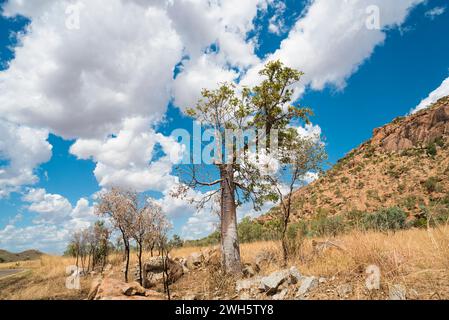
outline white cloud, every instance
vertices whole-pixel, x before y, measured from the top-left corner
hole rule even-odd
[[[45,6],[26,5],[21,1],[16,0],[7,5],[6,12],[30,15],[32,20],[27,32],[20,37],[20,46],[15,48],[15,59],[10,62],[8,69],[0,73],[0,114],[10,121],[47,128],[53,133],[66,138],[80,138],[103,137],[118,130],[124,117],[137,115],[149,117],[154,121],[160,120],[165,113],[170,96],[170,85],[172,81],[173,69],[182,56],[182,44],[165,11],[156,7],[142,7],[129,1],[109,0],[107,7],[102,0],[85,1],[80,16],[80,30],[71,30],[65,27],[67,16],[65,11],[70,1],[46,2]]]
[[[133,118],[124,120],[123,129],[118,132],[117,136],[111,137],[104,140],[92,139],[80,139],[70,148],[70,152],[81,159],[91,159],[97,163],[94,173],[101,187],[109,187],[118,186],[133,189],[141,192],[149,190],[163,191],[169,188],[178,181],[176,177],[171,175],[172,166],[182,159],[182,146],[173,139],[156,132],[148,127],[148,120],[144,118]],[[158,143],[165,154],[155,159],[155,147]]]
[[[21,186],[35,184],[38,179],[34,171],[39,165],[50,160],[52,147],[47,141],[48,135],[48,131],[41,129],[35,129],[28,127],[14,124],[4,121],[0,117],[0,199],[7,196],[12,192],[20,191]],[[3,160],[4,165],[1,164]]]
[[[361,64],[373,54],[375,48],[384,43],[387,29],[399,26],[403,24],[411,8],[425,0],[406,0],[402,1],[376,0],[342,1],[338,0],[316,0],[310,2],[306,13],[299,18],[286,39],[282,41],[279,49],[267,57],[267,60],[279,59],[289,66],[304,71],[305,75],[296,96],[300,95],[303,91],[305,86],[309,85],[313,90],[322,90],[327,84],[340,88],[344,88],[347,78],[357,71]],[[366,23],[371,13],[366,10],[373,5],[379,7],[380,21],[380,29],[368,29]],[[242,83],[247,84],[254,84],[259,78],[257,73],[261,66],[257,65],[248,72]]]
[[[283,16],[286,9],[286,6],[284,2],[280,1],[269,0],[270,4],[274,9],[274,14],[269,20],[268,32],[273,33],[279,36],[283,34],[287,31],[286,28]]]
[[[87,199],[82,198],[78,200],[74,208],[66,198],[58,194],[49,194],[43,189],[36,189],[30,188],[23,196],[23,200],[27,203],[26,208],[29,213],[37,215],[32,225],[22,227],[18,227],[14,224],[19,220],[11,221],[4,229],[0,229],[0,247],[15,251],[19,251],[26,250],[31,248],[41,250],[47,253],[54,253],[61,254],[66,247],[68,241],[73,232],[91,226],[98,218],[94,215],[94,210]]]
[[[446,9],[446,7],[435,7],[429,10],[425,13],[425,16],[432,20],[436,18],[436,17],[441,15],[445,13]]]
[[[449,78],[446,78],[439,87],[429,94],[429,96],[421,101],[418,106],[414,108],[411,112],[411,113],[415,113],[428,107],[439,100],[441,98],[449,95]]]

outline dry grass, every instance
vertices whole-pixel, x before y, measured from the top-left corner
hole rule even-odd
[[[337,286],[350,283],[354,291],[346,298],[355,299],[383,299],[387,297],[389,285],[402,283],[407,289],[408,298],[419,299],[449,299],[449,226],[429,230],[415,229],[395,233],[355,232],[331,240],[341,246],[343,250],[329,249],[319,254],[313,252],[312,239],[305,240],[301,249],[297,256],[291,258],[290,265],[295,265],[303,274],[324,277],[328,280],[309,297],[313,299],[338,299]],[[2,269],[19,268],[28,269],[29,272],[5,279],[0,281],[0,299],[81,299],[85,297],[90,286],[91,277],[82,280],[82,292],[65,289],[65,267],[74,263],[73,259],[58,257],[43,256],[40,260],[21,262],[19,266],[14,263],[0,265]],[[204,268],[187,274],[177,283],[172,286],[172,292],[179,298],[191,292],[205,298],[217,297],[233,298],[232,279],[225,277],[219,270],[212,268]],[[253,262],[258,252],[271,251],[280,258],[280,242],[258,242],[241,245],[242,262]],[[366,267],[373,264],[381,269],[381,289],[373,294],[365,290]],[[209,248],[186,247],[171,251],[171,257],[185,257],[194,252],[204,251]],[[117,277],[121,277],[122,257],[119,253],[109,257]],[[263,268],[262,275],[278,270],[280,266],[274,263]],[[133,253],[130,267],[131,271],[137,260]],[[328,239],[314,239],[318,241],[323,241]]]
[[[53,256],[43,256],[38,260],[21,262],[17,265],[16,263],[4,264],[0,265],[2,269],[15,268],[26,269],[27,271],[0,281],[0,299],[15,300],[50,300],[81,299],[85,297],[90,284],[90,279],[82,279],[82,286],[83,290],[70,290],[65,287],[66,271],[66,267],[74,264],[74,260],[70,258],[66,258]]]

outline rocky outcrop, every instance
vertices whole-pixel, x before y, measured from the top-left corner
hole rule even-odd
[[[103,278],[105,279],[99,278],[95,279],[92,283],[90,291],[88,295],[88,300],[165,300],[165,296],[158,292],[151,290],[146,289],[141,286],[137,282],[129,283],[124,282],[110,277]]]
[[[391,152],[396,152],[418,146],[425,145],[441,137],[449,134],[449,96],[441,99],[430,108],[421,111],[408,117],[402,119],[398,119],[383,127],[374,130],[371,142],[372,146],[379,146],[386,151]]]
[[[161,257],[152,257],[144,263],[142,275],[143,279],[142,283],[144,288],[150,288],[163,283],[164,277],[164,259]],[[171,284],[177,281],[181,278],[184,273],[183,266],[179,263],[171,259],[166,259],[168,276],[167,279],[168,283]]]

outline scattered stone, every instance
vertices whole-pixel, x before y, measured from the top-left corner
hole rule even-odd
[[[164,260],[161,258],[163,257],[152,257],[146,261],[145,262],[143,266],[143,270],[147,272],[158,273],[160,273],[164,271]]]
[[[139,283],[135,282],[134,282],[132,283],[131,283],[123,285],[122,290],[123,294],[127,296],[141,295],[145,295],[145,290]]]
[[[309,276],[311,277],[307,277],[303,278],[301,286],[299,287],[297,292],[296,297],[300,298],[305,296],[307,293],[317,287],[319,283],[317,278],[313,276]]]
[[[327,281],[327,279],[323,277],[321,277],[320,276],[319,281],[320,284],[328,282]]]
[[[189,294],[185,296],[184,295],[183,300],[199,300],[199,297],[195,294]]]
[[[392,300],[406,300],[406,288],[402,285],[397,284],[392,286],[391,286],[389,290],[389,299]]]
[[[196,269],[201,266],[204,260],[204,258],[203,254],[199,253],[193,253],[187,258],[186,265],[189,270],[192,270]]]
[[[236,292],[238,293],[245,290],[250,290],[256,286],[260,283],[261,279],[260,277],[254,277],[256,278],[249,279],[245,279],[237,280],[236,283]]]
[[[162,294],[151,290],[146,290],[141,287],[138,283],[133,283],[129,284],[119,280],[111,278],[102,279],[96,279],[92,285],[91,291],[89,292],[88,299],[95,300],[165,300],[166,297]]]
[[[338,286],[336,290],[338,295],[340,298],[344,298],[351,294],[353,290],[352,285],[348,283],[349,284],[343,284]]]
[[[261,291],[265,292],[269,295],[274,294],[276,293],[278,288],[283,282],[287,280],[290,275],[290,274],[289,270],[280,270],[282,271],[278,271],[274,272],[268,276],[262,278],[260,283],[261,285],[260,287]]]
[[[288,288],[283,289],[281,292],[280,292],[276,294],[271,298],[274,300],[284,300],[287,295],[289,291]]]
[[[295,266],[292,266],[289,270],[290,275],[289,280],[289,281],[291,284],[295,284],[299,282],[303,279],[303,277],[299,271]]]

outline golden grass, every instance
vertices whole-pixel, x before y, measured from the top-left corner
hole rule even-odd
[[[409,292],[413,292],[414,299],[449,299],[449,227],[445,226],[429,230],[413,229],[394,233],[354,232],[331,240],[339,244],[344,250],[330,249],[319,254],[313,252],[312,239],[306,239],[297,255],[291,258],[289,264],[297,266],[301,273],[329,279],[309,298],[314,299],[336,299],[335,290],[338,285],[349,282],[354,289],[350,299],[384,299],[388,294],[388,288],[393,284],[403,284]],[[43,256],[38,260],[8,264],[0,264],[1,269],[21,268],[30,270],[29,272],[5,279],[0,280],[0,299],[82,299],[86,297],[92,277],[83,278],[81,291],[65,289],[66,267],[75,263],[71,258]],[[215,290],[226,283],[210,282],[208,269],[187,273],[173,288],[173,293],[180,295],[191,291],[205,293]],[[241,254],[243,262],[254,262],[255,256],[262,251],[271,251],[281,259],[281,247],[279,242],[259,242],[241,245]],[[381,271],[381,290],[374,295],[367,292],[364,285],[367,275],[364,270],[371,264],[377,265]],[[173,257],[185,257],[194,252],[201,252],[210,248],[200,247],[186,247],[173,250],[170,254]],[[112,254],[109,260],[114,268],[116,277],[121,277],[122,254]],[[271,264],[260,270],[263,275],[279,269],[281,265]],[[130,271],[131,276],[137,261],[134,252],[131,256]],[[323,241],[328,239],[314,239],[318,241]],[[145,257],[149,257],[150,253],[145,253]],[[218,270],[211,271],[218,275]]]

